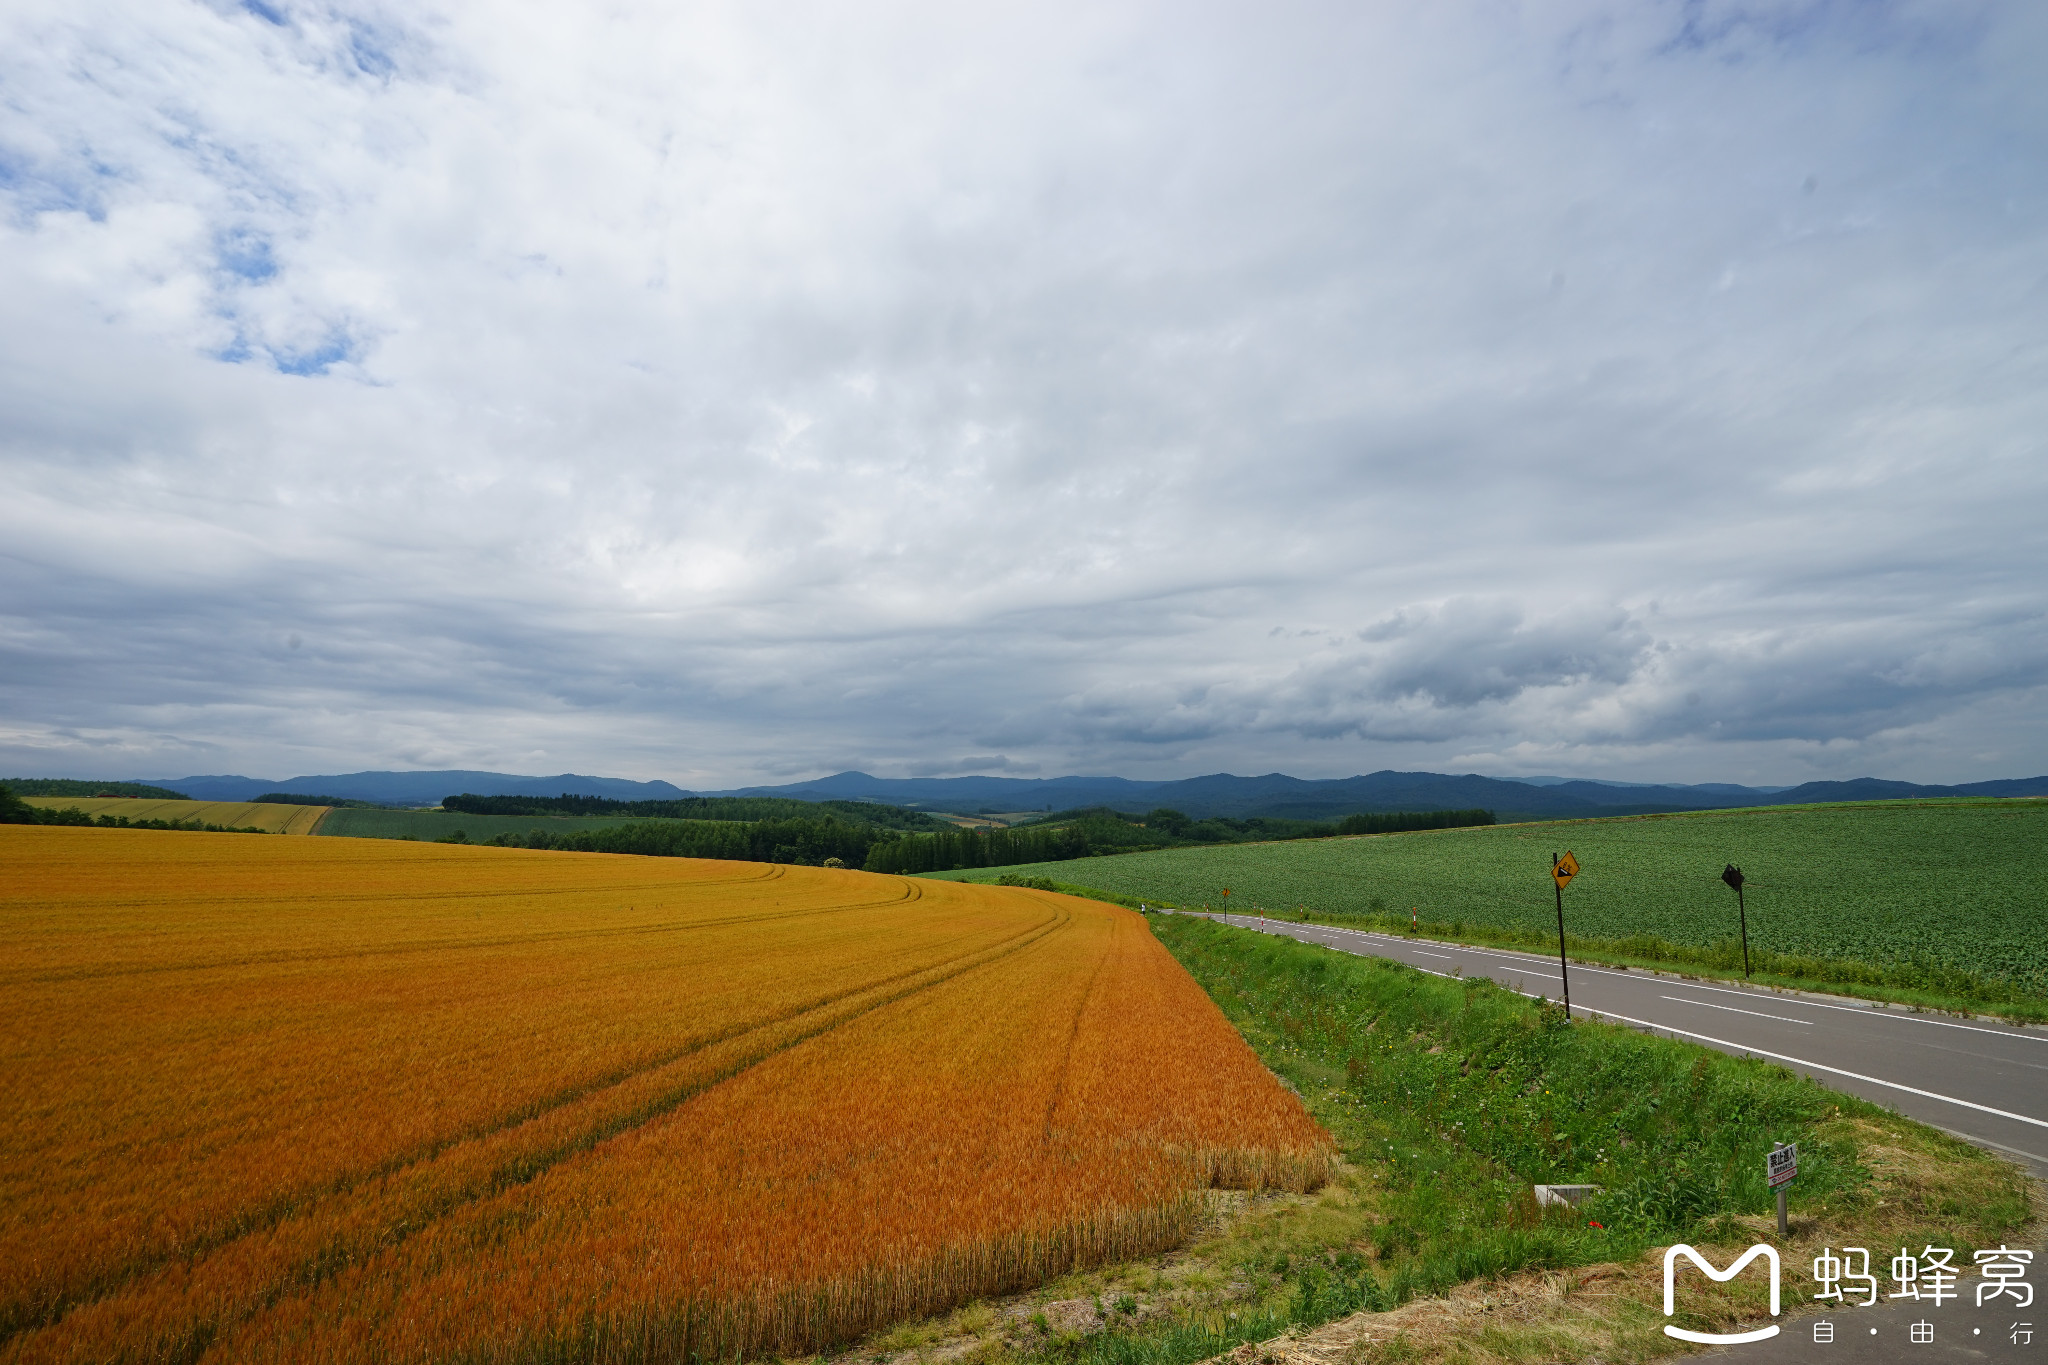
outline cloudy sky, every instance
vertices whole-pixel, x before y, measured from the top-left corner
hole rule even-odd
[[[602,773],[713,787],[859,768],[886,775],[1432,770],[1776,783],[1865,774],[1945,782],[2048,771],[2048,8],[2032,1],[1419,0],[1302,4],[617,3],[11,0],[0,35],[0,772],[113,777],[457,767]]]

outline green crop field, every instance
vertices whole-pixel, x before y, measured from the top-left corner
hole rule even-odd
[[[1411,917],[1440,932],[1482,928],[1555,935],[1550,855],[1571,849],[1585,869],[1565,893],[1566,926],[1576,942],[1617,944],[1649,958],[1675,956],[1659,948],[1717,949],[1724,964],[1737,934],[1737,898],[1719,879],[1728,862],[1744,868],[1751,943],[1763,967],[1796,977],[1916,986],[1985,998],[2048,998],[2048,801],[1964,800],[1793,807],[1556,822],[1346,838],[1169,850],[1023,866],[932,874],[950,879],[993,880],[997,875],[1035,876],[1187,906],[1229,908],[1303,909],[1322,916]],[[1832,966],[1857,962],[1884,970],[1863,979]]]
[[[314,832],[319,835],[395,839],[409,838],[436,842],[460,830],[471,843],[486,842],[501,834],[525,834],[538,829],[558,835],[641,822],[646,818],[620,815],[568,817],[560,816],[497,816],[427,810],[342,809],[333,809]]]

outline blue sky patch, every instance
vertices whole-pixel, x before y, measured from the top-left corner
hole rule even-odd
[[[304,350],[271,348],[270,354],[275,368],[283,373],[302,376],[324,376],[333,365],[355,360],[359,353],[356,341],[343,328],[331,328],[325,340],[315,348]]]
[[[247,283],[263,283],[278,275],[278,267],[268,238],[250,229],[234,229],[221,233],[216,240],[216,259],[221,270]]]
[[[350,55],[359,71],[366,75],[380,79],[388,79],[396,74],[397,65],[389,50],[389,43],[371,26],[353,20],[349,23],[350,41]]]

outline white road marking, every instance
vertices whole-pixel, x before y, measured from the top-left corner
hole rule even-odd
[[[1874,1005],[1847,1006],[1811,1000],[1802,995],[1784,1001],[1788,1005],[1859,1013],[1867,1016],[1899,1022],[1916,1023],[2038,1042],[2048,1042],[2048,1031],[2029,1031],[2018,1028],[2002,1029],[1928,1018],[1918,1014],[1902,1014]],[[1477,955],[1502,958],[1530,970],[1526,965],[1534,957],[1512,951],[1459,945],[1459,951]],[[1753,999],[1770,988],[1745,988],[1719,987],[1686,981],[1676,988],[1740,995]],[[1579,963],[1575,969],[1584,972],[1643,980],[1643,972],[1661,972],[1655,967],[1633,972]],[[1371,931],[1339,929],[1335,932],[1405,944],[1412,940]],[[1775,995],[1783,996],[1783,992],[1771,991]]]
[[[1632,1018],[1603,1010],[1598,1012],[1604,1017],[1702,1041],[1716,1046],[1850,1078],[2048,1129],[2048,1121],[1846,1070],[1746,1045],[1738,1044],[1670,1026]]]
[[[1812,1022],[1789,1017],[1769,1014],[1706,1002],[1665,995],[1663,999],[1675,1002],[1709,1008],[1798,1024],[1805,1026],[1812,1026]]]
[[[1797,1006],[1853,1012],[1872,1017],[1924,1024],[2039,1042],[2048,1042],[2048,1033],[2030,1032],[2013,1029],[1999,1029],[1926,1018],[1918,1015],[1904,1015],[1874,1006],[1845,1006],[1810,1000],[1802,997],[1785,1002]],[[1715,987],[1688,982],[1681,988],[1753,996],[1759,992],[1757,988],[1746,989]]]
[[[1847,1006],[1811,1000],[1802,995],[1784,1001],[1787,1005],[1851,1012],[1894,1021],[1924,1024],[2038,1042],[2048,1042],[2048,1032],[2034,1032],[2017,1029],[2000,1029],[1933,1019],[1914,1014],[1901,1014],[1874,1005]],[[1753,999],[1770,988],[1715,987],[1694,982],[1686,982],[1676,988],[1740,995]],[[1643,972],[1659,972],[1655,967],[1632,972],[1579,963],[1574,970],[1594,974],[1643,979]],[[1462,951],[1483,956],[1495,957],[1521,964],[1528,962],[1532,956],[1504,950],[1460,946]],[[1393,936],[1368,934],[1394,942],[1408,941]],[[1783,998],[1783,992],[1770,992]]]
[[[1952,1136],[1975,1145],[1985,1146],[2005,1153],[2031,1160],[2048,1169],[2048,1157],[1997,1143],[1981,1137],[1946,1128],[1939,1125],[1931,1125]]]
[[[1418,949],[1412,949],[1416,954],[1440,958],[1446,960],[1455,960],[1455,958],[1448,954],[1436,953]]]
[[[1497,957],[1513,963],[1519,970],[1535,974],[1558,978],[1558,973],[1529,965],[1530,959],[1517,955],[1481,949],[1460,946],[1458,951],[1484,957]],[[1385,942],[1407,944],[1409,940],[1386,935],[1361,934],[1362,936],[1382,938]],[[1547,964],[1548,959],[1534,959]]]

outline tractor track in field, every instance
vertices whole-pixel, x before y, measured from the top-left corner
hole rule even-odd
[[[201,1267],[205,1259],[246,1238],[272,1233],[301,1217],[339,1223],[366,1188],[418,1171],[465,1148],[512,1136],[522,1127],[566,1116],[567,1111],[686,1063],[720,1046],[762,1043],[668,1086],[649,1086],[652,1092],[527,1150],[498,1153],[482,1174],[398,1209],[350,1239],[366,1253],[394,1246],[461,1209],[540,1178],[561,1161],[669,1114],[695,1097],[785,1051],[879,1010],[1027,950],[1069,923],[1072,913],[1055,907],[1046,918],[990,946],[831,993],[774,1019],[754,1021],[696,1040],[662,1057],[500,1116],[494,1123],[414,1150],[315,1189],[293,1192],[208,1235],[120,1269],[84,1289],[41,1306],[13,1305],[0,1320],[0,1350],[39,1329],[58,1325],[70,1313],[114,1298],[169,1269]],[[269,1278],[272,1285],[306,1286],[322,1281],[347,1262],[325,1238],[314,1255],[294,1257]],[[250,1312],[260,1309],[262,1296],[251,1296]],[[921,899],[914,882],[904,900]]]

